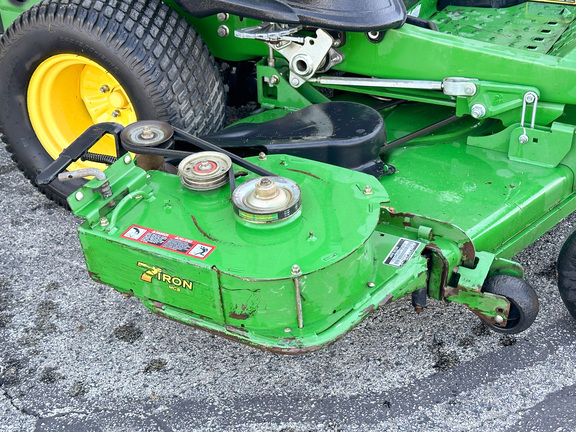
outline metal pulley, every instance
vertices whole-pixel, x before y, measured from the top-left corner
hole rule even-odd
[[[166,122],[156,121],[140,121],[131,124],[123,129],[120,135],[120,139],[123,145],[126,144],[137,147],[167,149],[173,146],[174,140],[173,141],[174,130],[172,126]],[[137,166],[145,170],[164,170],[164,157],[150,154],[137,154],[135,159]]]
[[[271,223],[285,220],[295,215],[300,210],[301,204],[301,192],[299,186],[293,181],[287,178],[281,177],[260,177],[248,181],[238,186],[234,191],[232,195],[232,200],[236,214],[241,218],[252,223]]]
[[[122,131],[120,135],[121,141],[133,145],[147,147],[169,148],[170,146],[174,131],[173,127],[168,123],[159,121],[139,121],[126,126]]]
[[[206,151],[191,155],[182,160],[178,167],[178,174],[183,185],[188,188],[193,190],[202,191],[215,189],[227,183],[228,181],[228,173],[232,166],[232,160],[225,154],[213,151]]]

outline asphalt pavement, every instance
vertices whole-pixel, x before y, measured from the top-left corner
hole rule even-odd
[[[527,279],[539,293],[541,310],[533,327],[511,338],[488,331],[473,314],[460,305],[433,301],[421,315],[412,311],[409,296],[379,310],[331,347],[304,356],[283,356],[261,351],[148,313],[136,298],[126,299],[111,288],[93,282],[87,274],[76,231],[81,220],[49,201],[26,181],[2,147],[0,159],[0,431],[322,431],[576,431],[576,321],[571,318],[559,298],[555,280],[555,259],[564,238],[576,225],[576,216],[571,216],[516,258],[527,270]]]

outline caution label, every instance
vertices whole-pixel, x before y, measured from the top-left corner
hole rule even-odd
[[[214,246],[170,234],[165,233],[148,228],[135,225],[133,225],[120,236],[123,238],[159,248],[173,252],[203,260],[209,256],[215,248]]]
[[[400,238],[395,245],[383,262],[385,264],[397,267],[401,267],[410,260],[421,243],[419,242],[403,238]]]

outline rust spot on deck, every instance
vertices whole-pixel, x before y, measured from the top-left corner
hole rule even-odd
[[[288,168],[285,170],[289,171],[296,172],[312,177],[316,179],[321,180],[319,177],[309,172],[304,171],[295,169],[290,169]]]
[[[101,279],[101,278],[98,273],[93,272],[89,271],[88,272],[89,276],[95,281],[99,283],[105,284],[104,283]]]
[[[248,319],[251,316],[248,314],[239,314],[232,312],[229,315],[229,317],[233,319],[244,320]]]
[[[212,241],[216,242],[220,241],[219,240],[211,236],[202,229],[199,225],[195,216],[193,215],[191,215],[191,217],[196,227],[202,235]]]
[[[379,306],[383,306],[388,304],[392,302],[393,296],[392,294],[388,294],[379,304]]]

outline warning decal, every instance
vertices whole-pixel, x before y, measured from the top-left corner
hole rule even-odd
[[[397,267],[401,267],[412,258],[413,255],[418,248],[421,243],[419,242],[403,238],[400,238],[395,245],[386,258],[382,263]]]
[[[215,248],[215,246],[208,245],[200,242],[161,232],[132,224],[120,237],[140,243],[157,247],[166,250],[197,258],[202,260],[208,257]]]

